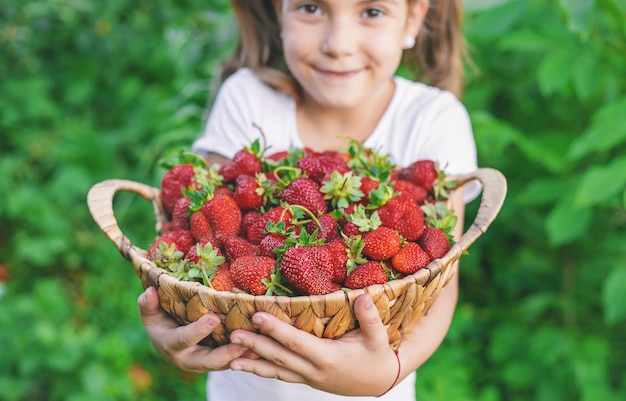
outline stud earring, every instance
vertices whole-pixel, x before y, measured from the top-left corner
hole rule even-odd
[[[410,49],[414,47],[416,43],[415,37],[411,36],[407,36],[405,40],[403,49],[406,50]]]

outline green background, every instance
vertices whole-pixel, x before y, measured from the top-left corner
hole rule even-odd
[[[0,400],[202,400],[206,375],[186,375],[162,360],[152,349],[137,314],[136,299],[142,288],[130,264],[120,256],[89,215],[85,199],[88,188],[104,178],[125,178],[157,186],[163,171],[156,162],[175,148],[188,147],[201,131],[207,101],[214,93],[216,68],[232,47],[237,30],[226,0],[106,0],[2,0],[0,7]],[[479,164],[501,170],[509,180],[509,196],[495,224],[473,245],[461,266],[461,296],[453,325],[443,345],[418,373],[418,400],[473,401],[520,400],[626,400],[626,65],[626,0],[466,0],[465,29],[473,64],[468,66],[464,102],[470,112],[479,149]],[[114,206],[123,231],[143,248],[153,239],[151,206],[134,194],[120,194]],[[468,216],[474,216],[477,200],[468,206]]]

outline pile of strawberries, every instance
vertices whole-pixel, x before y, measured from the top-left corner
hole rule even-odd
[[[170,164],[161,181],[161,196],[164,209],[170,219],[147,252],[148,259],[181,280],[198,281],[219,291],[235,291],[258,295],[304,295],[325,294],[344,289],[356,289],[393,280],[416,272],[447,253],[451,245],[451,233],[457,219],[446,202],[454,185],[432,160],[419,160],[407,167],[397,168],[388,156],[354,141],[342,152],[317,152],[307,149],[296,149],[270,154],[256,141],[237,152],[232,159],[222,164],[209,166],[197,155],[183,153],[176,163]]]

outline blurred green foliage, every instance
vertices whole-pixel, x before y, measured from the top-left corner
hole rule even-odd
[[[237,29],[226,0],[137,1],[37,0],[3,0],[0,5],[0,224],[0,373],[0,400],[202,400],[205,376],[183,374],[156,355],[139,320],[135,303],[142,288],[132,269],[95,225],[86,208],[85,195],[92,184],[107,178],[124,178],[157,185],[162,172],[156,162],[171,150],[188,146],[200,133],[208,99],[214,94],[216,69],[232,48]],[[461,297],[453,326],[441,349],[418,372],[418,400],[626,400],[626,191],[626,1],[620,0],[476,0],[465,2],[465,28],[473,64],[469,65],[464,101],[471,114],[479,149],[480,165],[500,169],[509,179],[509,195],[499,218],[463,259],[461,274]],[[120,194],[114,206],[123,231],[141,247],[152,240],[151,205],[133,195]],[[478,200],[468,206],[469,221],[477,208]]]

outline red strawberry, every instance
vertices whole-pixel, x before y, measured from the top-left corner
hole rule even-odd
[[[264,237],[261,241],[259,245],[259,255],[276,259],[278,255],[274,251],[275,248],[284,245],[287,238],[286,236],[280,234],[270,233]]]
[[[213,230],[214,234],[218,237],[221,235],[226,236],[236,235],[240,231],[242,217],[242,213],[239,207],[233,198],[226,196],[217,196],[202,206],[202,211],[207,218]]]
[[[450,250],[451,246],[449,239],[445,232],[435,227],[426,227],[423,232],[422,236],[417,241],[420,245],[431,257],[433,259],[441,258]]]
[[[344,283],[344,286],[351,289],[355,289],[364,288],[370,285],[386,283],[389,279],[385,270],[383,262],[377,261],[370,261],[358,266],[349,274]]]
[[[364,233],[360,231],[360,227],[353,222],[348,222],[343,226],[342,231],[344,235],[351,236],[361,235]]]
[[[404,196],[395,196],[377,210],[381,221],[384,226],[397,230],[401,236],[410,241],[414,241],[422,234],[424,226],[424,214],[421,208],[409,198]]]
[[[303,177],[299,177],[290,182],[283,190],[281,196],[281,200],[289,204],[302,206],[317,215],[326,213],[327,209],[327,205],[323,195],[320,191],[320,187],[316,182],[309,178]]]
[[[242,217],[242,222],[239,235],[245,238],[248,238],[248,231],[253,224],[260,219],[264,217],[261,212],[256,210],[252,210],[244,213]]]
[[[285,225],[285,230],[293,227],[295,234],[298,234],[299,230],[291,221],[294,217],[290,210],[278,205],[268,211],[258,220],[253,223],[248,231],[247,239],[254,244],[259,244],[266,234],[266,227],[269,220],[275,223],[282,221]]]
[[[418,204],[423,204],[428,196],[428,191],[423,187],[406,180],[399,179],[395,181],[394,186],[395,190],[403,196],[407,196],[414,202]]]
[[[430,193],[433,189],[434,183],[439,176],[439,172],[435,162],[431,160],[419,160],[406,167],[399,170],[399,178],[409,181],[424,188]]]
[[[160,186],[161,192],[161,198],[164,208],[169,213],[171,214],[177,201],[183,196],[182,189],[189,187],[192,183],[192,179],[195,174],[193,165],[189,164],[180,164],[182,165],[177,165],[168,170],[162,177]]]
[[[324,246],[318,245],[316,246],[294,246],[290,247],[284,252],[280,265],[280,270],[289,283],[307,295],[326,294],[339,290],[340,286],[332,281],[334,273],[332,267],[330,251]]]
[[[378,188],[380,184],[380,182],[367,176],[361,177],[361,183],[360,190],[364,195],[358,203],[365,204],[369,204],[369,196],[370,192]]]
[[[231,235],[227,236],[221,236],[222,244],[222,248],[228,262],[232,262],[236,259],[243,256],[253,256],[259,254],[259,250],[258,246],[253,244],[246,240],[236,235]]]
[[[172,212],[171,226],[171,230],[190,230],[189,212],[189,208],[191,204],[191,200],[187,197],[183,196],[176,201],[174,208]]]
[[[234,260],[230,265],[230,271],[235,285],[242,290],[253,295],[264,295],[269,292],[267,283],[272,281],[272,272],[276,267],[276,263],[274,259],[261,256],[242,256]]]
[[[195,240],[199,242],[204,241],[208,241],[212,243],[216,243],[216,238],[213,232],[213,230],[205,214],[201,211],[197,211],[192,213],[191,217],[189,219],[190,230],[192,235]]]
[[[190,248],[186,255],[187,259],[191,262],[196,263],[200,262],[201,258],[204,256],[203,254],[209,253],[215,249],[215,251],[216,256],[223,256],[220,250],[214,248],[214,246],[211,242],[207,241],[200,241]]]
[[[342,174],[343,174],[351,170],[347,163],[342,159],[329,154],[311,152],[295,162],[295,167],[302,169],[306,174],[310,178],[319,184],[330,176],[333,171],[337,171]]]
[[[392,258],[392,265],[394,269],[402,273],[408,274],[412,274],[425,267],[429,264],[431,259],[428,253],[423,250],[420,245],[414,242],[407,242],[402,247],[398,253]]]
[[[263,194],[256,192],[260,187],[253,176],[241,175],[237,178],[234,195],[234,199],[239,207],[244,210],[259,208],[263,205]]]
[[[222,175],[224,183],[233,183],[241,174],[253,176],[262,171],[262,163],[255,153],[248,148],[244,148],[235,153],[232,159],[222,164],[218,171],[221,176]]]
[[[326,213],[318,217],[317,219],[321,226],[321,229],[315,221],[311,221],[307,226],[306,229],[309,234],[312,234],[316,230],[318,230],[317,239],[324,239],[328,242],[338,237],[338,225],[335,219],[330,214]]]
[[[234,291],[236,287],[230,270],[228,266],[224,265],[215,271],[214,275],[210,281],[210,284],[212,288],[218,291]]]
[[[184,253],[186,253],[193,245],[194,241],[190,231],[186,230],[177,230],[162,234],[161,238],[162,237],[166,237],[172,239],[176,244],[178,249]]]
[[[397,232],[389,227],[381,226],[371,231],[366,233],[363,238],[365,245],[362,253],[371,259],[380,261],[388,259],[394,256],[400,249],[401,241]]]
[[[343,283],[346,277],[347,273],[347,265],[349,258],[348,254],[348,250],[343,240],[337,239],[332,241],[327,244],[327,249],[329,250],[331,257],[331,263],[333,270],[332,280],[334,283],[341,284]]]

